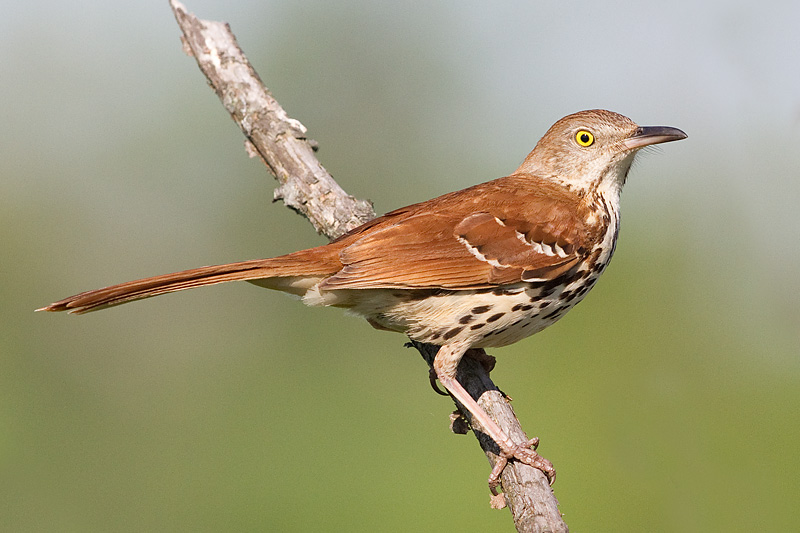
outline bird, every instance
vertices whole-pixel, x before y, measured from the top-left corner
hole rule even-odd
[[[375,328],[403,333],[415,341],[439,346],[432,368],[439,383],[477,420],[501,451],[489,480],[490,487],[498,485],[500,473],[509,460],[520,461],[541,470],[552,484],[556,476],[552,464],[535,452],[536,440],[516,445],[456,380],[456,369],[469,349],[503,347],[541,331],[561,318],[585,296],[608,265],[616,246],[620,222],[620,195],[637,152],[644,147],[687,138],[681,129],[663,126],[639,126],[624,115],[595,108],[575,113],[556,121],[512,174],[392,211],[358,227],[327,244],[276,257],[198,268],[132,281],[74,295],[51,304],[36,311],[66,311],[80,314],[176,291],[231,281],[244,281],[301,297],[306,305],[338,307],[362,317]]]

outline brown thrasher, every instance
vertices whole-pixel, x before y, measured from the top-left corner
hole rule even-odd
[[[326,245],[271,258],[194,269],[120,284],[75,295],[40,309],[82,313],[175,291],[230,281],[245,281],[300,296],[307,305],[341,307],[365,318],[374,327],[403,333],[417,341],[440,346],[433,365],[439,381],[478,421],[499,447],[501,457],[490,478],[490,485],[494,487],[507,460],[513,458],[542,470],[552,482],[556,471],[528,445],[516,446],[455,379],[457,366],[467,349],[506,346],[552,325],[585,296],[606,267],[614,250],[619,226],[619,197],[636,152],[644,146],[687,138],[683,131],[669,127],[641,127],[622,115],[602,110],[589,110],[567,116],[553,124],[514,174],[393,211],[365,224]]]

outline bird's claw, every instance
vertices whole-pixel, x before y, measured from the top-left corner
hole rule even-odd
[[[437,394],[444,396],[449,396],[449,393],[442,391],[438,386],[436,382],[437,378],[437,375],[434,369],[431,367],[429,371],[429,379],[431,387]]]
[[[547,478],[550,485],[554,483],[556,475],[556,471],[550,461],[542,457],[535,451],[539,443],[539,438],[532,438],[526,444],[521,444],[510,450],[502,450],[495,463],[488,481],[489,487],[493,495],[497,495],[496,487],[500,484],[500,476],[510,460],[515,460],[528,465],[541,471]]]

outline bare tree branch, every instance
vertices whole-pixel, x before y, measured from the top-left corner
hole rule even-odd
[[[260,157],[280,183],[274,194],[276,199],[282,199],[286,205],[307,217],[317,231],[333,239],[376,216],[369,202],[355,199],[344,191],[318,161],[306,136],[307,129],[298,121],[289,117],[263,84],[238,45],[227,23],[200,20],[193,15],[177,0],[170,0],[171,6],[182,32],[185,50],[193,56],[223,104],[248,139],[248,150]],[[538,469],[513,461],[503,472],[502,483],[504,494],[518,530],[528,532],[564,532],[568,530],[558,510],[558,503],[544,475]],[[466,356],[459,367],[458,379],[486,411],[516,443],[525,443],[527,439],[505,397],[489,379],[488,371],[476,360]],[[476,427],[474,433],[492,465],[497,458],[497,445]],[[431,366],[438,347],[412,342]],[[463,414],[469,422],[469,411],[461,409]]]
[[[519,462],[510,462],[503,471],[501,478],[505,500],[492,498],[492,507],[500,507],[507,502],[518,531],[527,533],[556,532],[567,532],[568,528],[558,508],[558,502],[546,477],[540,470]],[[471,350],[462,360],[458,367],[457,378],[478,403],[512,440],[516,444],[527,443],[528,439],[505,395],[493,384],[484,363],[468,355],[477,351]],[[492,467],[498,459],[498,448],[495,442],[490,438],[473,422],[471,413],[457,404],[461,416],[466,418]],[[413,342],[410,343],[418,349],[431,367],[439,346]],[[488,356],[481,350],[483,359]]]
[[[228,25],[221,22],[200,20],[189,13],[180,2],[172,1],[171,6],[182,32],[185,50],[193,56],[232,118],[240,127],[254,150],[281,184],[274,192],[275,199],[282,199],[286,205],[304,215],[319,233],[334,238],[376,216],[371,204],[348,195],[322,166],[314,155],[312,146],[306,137],[307,130],[299,121],[290,118],[264,85],[238,45]]]

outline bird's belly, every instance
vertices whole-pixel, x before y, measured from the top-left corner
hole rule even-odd
[[[372,324],[384,329],[401,332],[420,342],[435,344],[465,343],[472,347],[497,347],[511,344],[540,331],[557,321],[586,294],[594,283],[599,272],[584,275],[580,272],[562,283],[545,282],[521,283],[490,289],[458,290],[416,290],[372,289],[360,291],[349,307],[351,311],[368,319]]]

